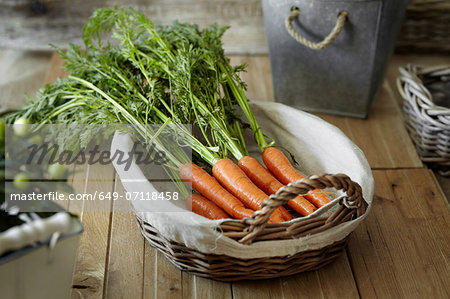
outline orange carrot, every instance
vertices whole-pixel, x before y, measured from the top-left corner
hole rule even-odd
[[[256,159],[250,156],[245,156],[240,159],[238,165],[257,186],[267,194],[273,194],[277,192],[283,185]],[[306,216],[314,212],[317,208],[311,203],[302,196],[298,196],[288,202],[288,205],[303,216]]]
[[[279,150],[273,147],[269,147],[264,150],[262,155],[264,163],[273,175],[281,182],[286,185],[290,183],[295,182],[305,177],[298,173],[289,161],[287,157]],[[322,190],[318,189],[314,189],[309,191],[305,196],[309,201],[319,208],[325,205],[331,201],[326,194]]]
[[[259,210],[263,201],[269,197],[251,181],[247,176],[234,162],[229,159],[222,159],[214,164],[212,171],[215,178],[229,191],[237,197],[248,207],[255,210]],[[272,214],[270,218],[273,222],[282,222],[292,220],[292,215],[290,215],[284,207],[278,207]],[[283,217],[287,212],[288,218]]]
[[[221,208],[232,217],[236,219],[241,219],[245,217],[251,217],[255,211],[253,210],[245,208],[242,202],[222,187],[216,180],[200,167],[189,163],[182,166],[180,170],[180,176],[183,181],[191,183],[193,188],[199,192],[205,197],[215,203],[219,207]]]
[[[199,194],[193,194],[187,198],[186,203],[187,208],[193,212],[200,215],[213,220],[230,218],[230,216],[224,212],[221,208],[216,205],[211,201]]]

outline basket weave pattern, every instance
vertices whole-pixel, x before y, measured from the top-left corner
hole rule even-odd
[[[446,0],[410,0],[406,11],[405,18],[397,44],[396,52],[446,52],[450,51],[450,32],[448,24],[450,24],[450,1]]]
[[[241,243],[247,244],[269,240],[293,239],[308,235],[320,233],[328,229],[361,216],[365,213],[367,205],[362,196],[362,191],[360,186],[344,174],[313,176],[288,185],[284,187],[264,201],[261,209],[255,212],[253,216],[239,221],[225,221],[217,229],[225,237],[229,237]],[[230,256],[203,253],[172,240],[168,239],[159,233],[155,227],[136,215],[138,224],[141,232],[151,245],[161,252],[178,268],[200,276],[222,281],[232,281],[248,279],[264,279],[291,275],[305,271],[316,270],[334,260],[346,247],[348,236],[332,244],[319,249],[303,251],[292,255],[249,259],[242,259]],[[270,216],[275,209],[300,194],[304,194],[313,189],[322,189],[330,187],[347,192],[346,196],[341,199],[336,210],[329,217],[313,217],[305,221],[293,221],[285,223],[267,223]]]
[[[404,100],[403,107],[405,118],[405,123],[410,136],[414,143],[421,160],[433,167],[437,167],[442,175],[450,175],[450,109],[446,107],[437,105],[436,100],[426,85],[440,83],[449,82],[450,76],[450,66],[442,66],[425,68],[411,65],[400,69],[401,76],[397,80],[398,89]],[[439,99],[449,107],[450,99],[444,92],[441,92],[444,96]]]

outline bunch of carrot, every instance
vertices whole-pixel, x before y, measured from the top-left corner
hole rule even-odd
[[[273,147],[268,147],[263,152],[263,159],[267,169],[256,159],[250,156],[245,156],[240,159],[237,166],[231,159],[220,159],[213,167],[213,177],[197,165],[191,164],[185,164],[180,171],[181,177],[185,182],[189,182],[200,194],[192,194],[187,201],[187,205],[193,212],[213,220],[228,218],[240,219],[251,216],[255,210],[259,209],[263,201],[270,195],[275,193],[283,186],[303,178],[295,169],[284,154],[279,150]],[[302,216],[306,216],[330,202],[328,196],[321,190],[316,189],[308,192],[305,196],[298,196],[288,202],[289,206]],[[283,207],[279,207],[270,217],[269,222],[281,222],[293,220],[292,215]]]

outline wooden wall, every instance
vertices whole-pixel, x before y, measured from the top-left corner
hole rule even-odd
[[[95,8],[118,5],[131,5],[151,18],[155,23],[164,24],[177,20],[197,23],[201,26],[206,26],[211,23],[216,22],[222,25],[232,25],[224,37],[225,49],[230,53],[267,53],[262,17],[261,0],[133,0],[129,1],[121,0],[93,0],[87,1],[73,0],[0,0],[0,47],[27,49],[49,49],[48,43],[64,46],[69,42],[79,43],[82,25]]]
[[[0,0],[0,48],[4,47],[20,49],[48,50],[50,43],[63,47],[70,42],[80,43],[81,29],[86,20],[96,8],[129,5],[134,7],[148,16],[157,24],[166,24],[176,20],[197,23],[201,26],[206,26],[214,22],[224,25],[231,25],[231,28],[224,37],[225,48],[229,54],[267,54],[267,48],[263,24],[261,0],[87,0]],[[444,34],[441,20],[448,19],[449,7],[444,0],[410,0],[406,16],[397,46],[397,51],[408,52],[443,52],[448,53],[448,45],[436,41],[449,40],[449,34]],[[428,12],[420,18],[422,10]]]

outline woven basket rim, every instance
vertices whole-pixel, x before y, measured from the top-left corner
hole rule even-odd
[[[333,175],[326,174],[321,176],[312,176],[287,185],[283,187],[276,193],[270,196],[264,201],[260,210],[256,211],[251,218],[238,219],[208,220],[212,223],[215,223],[214,229],[222,237],[227,237],[233,240],[238,244],[250,244],[253,242],[287,240],[298,240],[300,237],[320,233],[345,222],[355,220],[366,214],[371,204],[363,198],[361,186],[342,173]],[[328,205],[325,211],[331,211],[328,216],[316,214],[308,218],[299,217],[288,222],[276,223],[266,223],[274,210],[300,194],[306,194],[309,190],[332,188],[338,190],[342,190],[346,193],[337,197]],[[137,212],[136,217],[146,222]]]
[[[149,243],[153,247],[160,252],[175,266],[179,269],[198,276],[225,282],[274,278],[293,275],[301,272],[317,270],[331,262],[340,255],[347,245],[349,236],[343,238],[320,248],[296,252],[295,254],[268,257],[238,258],[224,254],[204,253],[198,250],[186,246],[182,243],[168,239],[161,235],[157,229],[137,215],[136,216],[137,224],[143,236]]]
[[[446,65],[442,65],[430,67],[423,66],[411,64],[409,64],[405,67],[400,67],[399,70],[401,74],[397,81],[399,91],[404,99],[407,100],[407,97],[405,93],[405,88],[407,88],[409,80],[413,79],[417,79],[416,83],[420,86],[421,89],[431,95],[429,90],[423,83],[420,77],[425,75],[432,74],[439,75],[437,74],[443,71],[447,71],[450,77],[450,64]],[[430,98],[432,105],[429,105],[429,103],[424,103],[429,106],[428,110],[441,110],[446,111],[450,113],[450,108],[442,106],[435,104],[432,97]],[[418,101],[424,102],[422,98],[417,98]]]
[[[415,146],[421,160],[437,170],[441,175],[446,176],[450,175],[450,107],[446,107],[436,104],[430,91],[425,85],[424,80],[432,80],[436,82],[449,82],[450,74],[450,65],[424,66],[409,64],[399,68],[400,75],[397,79],[397,87],[399,92],[404,100],[403,107],[406,128]]]

